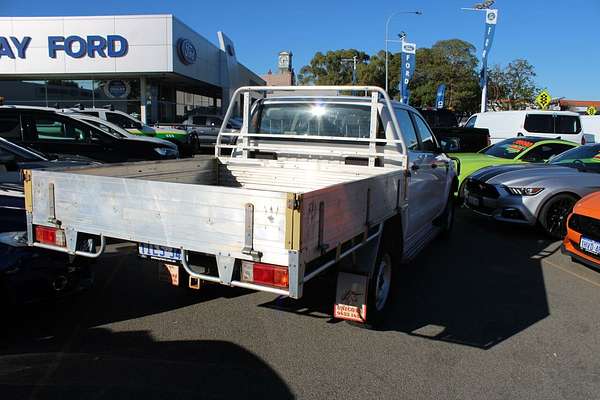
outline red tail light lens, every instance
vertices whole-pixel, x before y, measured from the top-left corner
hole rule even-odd
[[[585,136],[582,136],[581,141],[581,145],[585,145],[586,143],[586,141]]]
[[[35,226],[35,237],[38,242],[45,244],[53,245],[62,247],[66,247],[66,240],[65,235],[63,230],[57,228],[40,226]]]
[[[287,288],[289,283],[288,268],[286,267],[268,264],[243,261],[242,264],[242,272],[241,277],[243,281],[259,284]]]

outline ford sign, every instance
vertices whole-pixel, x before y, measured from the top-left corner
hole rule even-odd
[[[178,39],[177,46],[177,53],[180,60],[183,64],[188,65],[193,64],[197,58],[197,54],[196,49],[191,41],[187,39]]]

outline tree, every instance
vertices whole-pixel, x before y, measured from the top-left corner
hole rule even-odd
[[[461,112],[472,112],[477,109],[480,91],[476,69],[478,61],[475,55],[475,47],[470,43],[457,39],[437,41],[431,48],[421,48],[417,50],[415,75],[409,85],[411,92],[411,103],[422,107],[435,105],[437,87],[442,83],[446,84],[446,96],[445,107]]]
[[[490,100],[494,109],[508,110],[517,109],[522,109],[533,104],[536,94],[539,90],[536,86],[534,80],[536,75],[534,67],[525,59],[516,59],[509,63],[506,68],[502,69],[500,65],[495,65],[488,73],[489,79],[488,86]]]
[[[302,67],[298,75],[298,82],[303,85],[311,84],[318,85],[348,85],[352,83],[352,71],[353,67],[352,62],[344,62],[343,59],[350,59],[354,56],[358,56],[358,64],[368,63],[370,56],[364,52],[353,49],[340,49],[342,50],[329,51],[326,53],[317,52],[311,60],[309,65]]]

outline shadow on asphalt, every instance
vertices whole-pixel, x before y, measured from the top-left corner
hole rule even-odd
[[[223,341],[180,341],[156,342],[147,331],[113,332],[99,327],[75,334],[64,345],[51,340],[30,344],[25,348],[14,348],[0,356],[0,391],[3,399],[30,398],[54,398],[77,399],[83,398],[106,399],[181,399],[223,399],[242,398],[261,399],[265,398],[290,399],[294,397],[284,381],[261,359],[235,344]]]
[[[526,329],[549,315],[549,311],[541,263],[542,259],[554,253],[545,250],[554,243],[535,228],[503,224],[476,216],[467,210],[459,210],[453,234],[447,239],[438,239],[403,270],[389,315],[382,329],[399,331],[426,339],[442,341],[488,349]]]
[[[540,260],[553,254],[544,250],[554,243],[535,228],[503,224],[477,216],[467,210],[459,209],[454,230],[448,239],[439,238],[427,246],[417,258],[407,265],[401,267],[387,316],[379,331],[397,331],[429,340],[436,340],[488,349],[518,333],[548,316],[549,312]],[[297,301],[286,299],[269,302],[261,306],[318,318],[331,318],[335,296],[335,279],[326,277],[309,282],[305,287],[304,297]]]

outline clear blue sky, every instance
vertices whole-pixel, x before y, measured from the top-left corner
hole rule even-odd
[[[279,50],[293,50],[296,70],[307,63],[316,51],[345,48],[356,48],[372,53],[383,48],[385,19],[396,10],[423,10],[423,16],[399,15],[390,22],[390,36],[404,30],[417,45],[428,47],[440,39],[458,38],[472,42],[480,50],[483,39],[484,22],[482,13],[461,11],[459,7],[467,7],[473,4],[472,0],[399,1],[379,0],[310,0],[296,1],[202,0],[196,1],[110,0],[96,1],[78,0],[40,1],[0,0],[0,16],[62,15],[98,15],[152,13],[170,13],[215,43],[217,30],[223,30],[234,40],[239,60],[259,74],[276,68],[276,57]],[[489,63],[503,65],[516,58],[526,58],[534,65],[538,74],[536,84],[548,87],[553,98],[559,96],[588,100],[600,100],[600,0],[497,0],[495,6],[499,11],[499,21]]]

